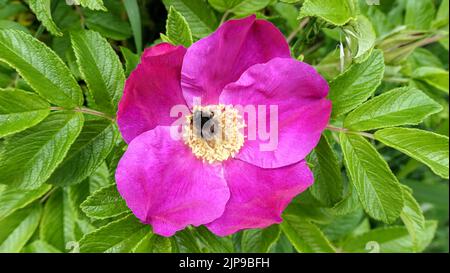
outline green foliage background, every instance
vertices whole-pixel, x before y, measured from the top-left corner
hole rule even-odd
[[[449,87],[448,68],[448,0],[162,0],[68,0],[0,0],[0,252],[423,252],[448,252],[449,229],[448,148],[449,119],[448,100]],[[271,21],[284,33],[292,49],[292,56],[313,65],[330,83],[330,98],[333,103],[333,117],[319,144],[307,159],[317,179],[314,186],[294,200],[283,215],[284,223],[261,230],[246,230],[225,238],[216,237],[203,227],[190,227],[168,239],[152,233],[150,226],[143,225],[132,215],[116,190],[114,179],[115,168],[126,147],[118,132],[114,117],[122,92],[125,79],[135,67],[144,48],[163,41],[186,46],[211,33],[225,20],[242,17],[250,14]]]

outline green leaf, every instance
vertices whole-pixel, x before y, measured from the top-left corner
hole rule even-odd
[[[142,53],[142,36],[141,19],[140,12],[137,0],[128,0],[123,2],[130,22],[134,38],[136,48],[138,53]]]
[[[420,245],[419,239],[421,234],[424,232],[425,226],[425,219],[422,210],[420,206],[417,202],[412,195],[411,191],[407,186],[402,186],[404,199],[405,199],[405,205],[400,216],[408,231],[411,237],[413,244],[413,252],[419,251]]]
[[[61,253],[61,251],[49,244],[44,241],[41,240],[37,240],[29,244],[25,247],[23,248],[22,252],[27,253]]]
[[[103,0],[73,0],[76,2],[74,3],[90,9],[93,10],[98,10],[107,11],[107,10],[103,3]],[[125,1],[126,2],[129,0]]]
[[[120,41],[121,40],[125,40],[131,37],[133,33],[129,23],[123,20],[117,15],[110,12],[94,11],[88,10],[84,10],[85,20],[86,26],[90,29],[100,33],[105,37]]]
[[[199,244],[194,236],[193,232],[191,229],[187,228],[186,229],[178,231],[174,236],[174,238],[178,247],[181,252],[196,253],[200,253],[202,252],[200,248]]]
[[[316,17],[322,19],[331,24],[339,26],[343,26],[351,20],[356,18],[356,14],[357,8],[355,2],[352,0],[305,0],[300,10],[299,19],[309,16]]]
[[[0,221],[8,216],[17,210],[25,207],[32,202],[41,197],[50,190],[51,186],[44,184],[40,188],[33,190],[29,190],[25,191],[21,189],[17,189],[8,187],[0,191]]]
[[[379,253],[377,252],[386,253],[392,253],[413,252],[413,242],[406,228],[401,226],[391,226],[389,227],[376,228],[346,241],[343,246],[344,251],[349,252],[357,252],[362,253],[366,252]],[[421,234],[421,242],[419,252],[424,250],[431,241],[434,235],[437,225],[437,221],[426,221],[425,230],[423,234]]]
[[[196,228],[193,232],[195,237],[200,240],[200,242],[204,245],[206,252],[221,253],[232,253],[233,251],[233,245],[231,239],[228,237],[219,237],[215,235],[211,232],[205,227],[201,226]]]
[[[329,97],[332,101],[333,105],[333,116],[336,117],[346,113],[350,111],[368,99],[375,91],[380,84],[382,80],[384,72],[384,66],[383,53],[379,50],[374,50],[367,60],[361,63],[354,64],[345,72],[333,80],[330,84],[330,90]]]
[[[71,33],[72,44],[80,71],[92,95],[97,106],[101,109],[106,111],[111,114],[116,113],[118,103],[122,95],[125,79],[123,68],[119,58],[106,39],[102,37],[99,33],[92,31],[81,31]]]
[[[269,227],[262,229],[257,229],[245,230],[243,233],[241,245],[243,252],[258,253],[267,253],[274,244],[278,239],[280,235],[280,229],[279,225],[273,225]]]
[[[92,194],[99,189],[109,185],[112,184],[108,167],[105,162],[103,164],[99,166],[95,172],[87,179],[89,184],[90,194]]]
[[[39,123],[50,113],[50,105],[34,93],[17,90],[4,90],[0,89],[0,138],[4,137],[8,135],[22,131]]]
[[[0,29],[14,29],[22,31],[27,33],[31,33],[30,32],[27,28],[20,24],[14,21],[6,20],[1,20],[0,18]]]
[[[403,87],[394,89],[370,100],[360,106],[348,115],[344,121],[344,127],[349,129],[362,131],[402,125],[415,125],[421,122],[429,116],[442,110],[442,106],[430,98],[419,90],[412,87]]]
[[[328,206],[332,206],[343,199],[343,181],[337,157],[330,145],[326,137],[323,134],[318,144],[309,157],[308,163],[312,164],[312,169],[314,174],[315,182],[310,189],[311,194],[320,202]]]
[[[0,146],[0,172],[2,175],[2,182],[10,185],[14,187],[26,188],[30,189],[37,188],[49,178],[51,174],[62,161],[81,130],[83,123],[83,114],[66,111],[62,112],[52,113],[44,120],[36,126],[14,135],[6,139]]]
[[[371,52],[375,45],[376,36],[375,31],[369,19],[362,15],[358,15],[356,19],[349,22],[349,25],[343,29],[345,33],[347,33],[350,38],[350,41],[355,41],[349,46],[351,46],[354,58],[358,61],[365,59]]]
[[[445,70],[439,68],[433,67],[420,67],[413,72],[412,77],[414,79],[423,81],[432,86],[448,94],[449,92],[449,72]]]
[[[449,0],[442,0],[441,3],[437,12],[435,20],[433,22],[433,27],[438,28],[447,26],[449,23]]]
[[[361,203],[365,211],[373,218],[387,223],[391,223],[398,218],[402,210],[404,201],[402,195],[402,191],[399,183],[386,162],[372,145],[362,137],[357,135],[347,135],[340,133],[340,140],[343,154],[348,175],[358,194]]]
[[[28,2],[31,9],[36,15],[37,19],[42,22],[42,23],[49,32],[54,35],[58,36],[62,36],[63,34],[55,23],[52,18],[51,4],[51,0],[29,0]]]
[[[310,222],[307,218],[302,215],[287,213],[283,217],[283,221],[281,224],[281,229],[286,236],[298,252],[305,253],[331,253],[336,252],[334,247],[325,236],[321,230],[317,226]]]
[[[132,71],[136,68],[140,61],[140,56],[132,52],[132,51],[125,47],[120,47],[120,49],[124,59],[125,59],[125,73],[126,77],[128,77]]]
[[[44,211],[39,231],[40,237],[43,240],[54,246],[61,251],[65,251],[70,244],[77,241],[76,230],[76,209],[70,197],[68,188],[61,188],[52,194],[45,204]]]
[[[411,28],[421,30],[427,30],[429,29],[434,18],[435,12],[434,0],[422,0],[420,1],[406,1],[405,21],[405,25],[409,26]]]
[[[430,132],[416,129],[402,128],[388,128],[380,130],[375,133],[375,138],[379,141],[386,145],[396,149],[421,162],[430,167],[433,172],[444,178],[449,178],[449,138],[445,136],[440,135]]]
[[[104,161],[114,146],[118,136],[118,132],[114,124],[106,120],[87,120],[81,132],[70,149],[67,156],[54,172],[48,180],[48,182],[57,185],[67,185],[80,183],[95,171]]]
[[[234,7],[240,3],[246,1],[244,0],[208,0],[208,3],[215,9],[221,12],[225,12],[230,10]]]
[[[209,4],[219,11],[224,12],[228,11],[242,17],[249,15],[258,11],[268,6],[271,2],[271,0],[208,0]]]
[[[365,216],[364,211],[360,208],[348,214],[334,217],[334,219],[328,224],[322,227],[321,228],[324,233],[330,240],[335,241],[341,240],[350,234],[352,234],[360,225]]]
[[[164,237],[157,235],[154,234],[150,232],[133,248],[132,252],[135,253],[170,253],[172,248],[171,242],[170,238]]]
[[[170,6],[168,16],[166,23],[166,34],[169,39],[173,44],[178,45],[182,45],[188,48],[193,42],[192,33],[187,22],[183,16],[172,6]]]
[[[0,253],[18,253],[24,247],[26,243],[31,237],[38,226],[41,214],[41,205],[34,205],[17,211],[6,218],[0,221]]]
[[[210,7],[205,0],[162,0],[168,11],[171,5],[179,12],[181,13],[188,23],[193,35],[198,38],[201,38],[208,35],[212,32],[215,31],[218,25],[218,21],[216,16],[213,11]]]
[[[117,186],[114,184],[102,188],[98,190],[91,195],[81,204],[81,208],[86,215],[92,218],[101,219],[105,219],[118,216],[126,213],[130,212],[125,202],[122,198],[117,190]]]
[[[17,70],[18,72],[35,91],[52,103],[63,107],[72,108],[82,104],[82,91],[73,77],[70,71],[60,58],[50,49],[44,44],[36,39],[32,36],[21,31],[13,30],[0,30],[0,61],[4,61]]]
[[[80,241],[80,250],[82,253],[87,252],[93,253],[106,252],[110,253],[125,252],[133,252],[134,250],[149,233],[152,233],[150,226],[142,224],[134,215],[130,214],[130,215],[110,223],[84,236]]]

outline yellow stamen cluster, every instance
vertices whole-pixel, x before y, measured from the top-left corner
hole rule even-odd
[[[237,110],[230,106],[219,104],[220,105],[194,106],[193,114],[186,116],[186,122],[183,128],[183,137],[185,144],[189,146],[196,157],[210,163],[220,162],[236,155],[242,147],[244,143],[244,137],[243,130],[245,123],[242,117]],[[206,125],[201,121],[200,116],[207,120]]]

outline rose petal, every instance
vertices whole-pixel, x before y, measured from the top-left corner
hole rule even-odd
[[[159,126],[154,129],[144,133],[134,139],[129,145],[127,150],[118,165],[115,175],[118,189],[130,209],[142,222],[152,225],[154,233],[161,235],[169,236],[191,224],[196,226],[210,222],[222,215],[226,204],[229,198],[229,190],[223,176],[223,169],[220,164],[210,165],[195,158],[188,147],[181,141],[172,140],[170,133],[170,127]]]
[[[127,143],[131,142],[135,137],[144,132],[152,129],[159,125],[171,125],[178,117],[170,117],[170,110],[175,105],[186,105],[180,86],[181,68],[186,49],[181,46],[175,46],[164,43],[146,49],[140,63],[127,80],[125,86],[124,93],[119,105],[117,120],[121,134]]]
[[[283,35],[274,25],[267,21],[263,20],[256,20],[254,15],[244,19],[227,21],[215,32],[211,35],[195,43],[188,49],[184,59],[181,82],[183,93],[189,106],[193,106],[193,98],[200,97],[203,105],[208,104],[217,104],[218,98],[224,86],[237,80],[244,71],[254,64],[264,63],[275,57],[290,57],[290,52],[289,47]]]
[[[324,98],[328,95],[328,84],[310,65],[292,59],[282,58],[276,58],[264,64],[254,65],[245,72],[239,80],[226,86],[220,97],[220,103],[254,107],[256,119],[249,119],[250,115],[246,115],[246,131],[247,139],[244,146],[236,157],[250,163],[263,168],[276,168],[292,164],[302,160],[317,144],[323,131],[328,123],[331,111],[331,102]],[[270,140],[263,140],[260,136],[264,129],[268,132],[271,127],[274,131],[270,136],[273,145],[267,146]],[[277,106],[278,118],[270,122],[270,115],[275,110],[270,110],[270,106]],[[266,109],[266,121],[258,119],[258,112],[263,113],[259,107]],[[257,129],[260,121],[263,126],[262,130]],[[255,132],[253,136],[248,132]]]
[[[226,207],[225,211],[221,217],[206,225],[215,234],[221,236],[225,236],[236,232],[242,229],[253,228],[263,228],[282,221],[281,214],[294,197],[302,192],[313,183],[313,176],[307,165],[304,161],[288,166],[276,169],[263,169],[239,160],[233,160],[225,163],[225,177],[231,192],[231,196]]]

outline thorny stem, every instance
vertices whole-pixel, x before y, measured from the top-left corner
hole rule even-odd
[[[287,42],[290,43],[296,36],[306,25],[309,21],[309,18],[306,18],[302,20],[297,28],[292,31],[287,38]]]
[[[73,111],[87,114],[97,116],[110,120],[114,122],[115,120],[115,118],[105,113],[101,112],[91,109],[83,107],[76,108],[72,109],[67,109],[60,107],[50,107],[50,110],[56,110],[54,111],[60,110],[58,111],[65,110],[71,110]]]
[[[339,127],[335,127],[335,126],[329,124],[326,128],[331,131],[347,133],[348,134],[354,134],[363,136],[371,139],[375,139],[374,135],[366,132],[352,131],[348,129]]]

